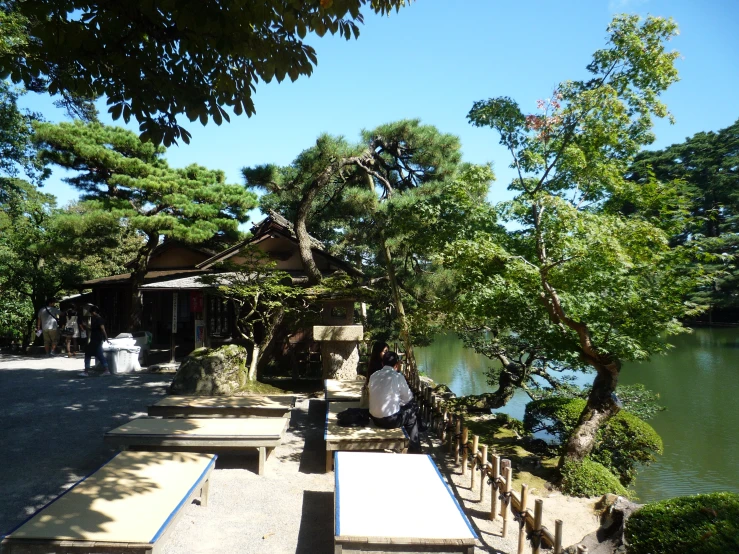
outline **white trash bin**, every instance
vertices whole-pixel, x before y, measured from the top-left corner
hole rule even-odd
[[[109,370],[114,374],[120,374],[133,372],[141,369],[138,360],[140,349],[138,346],[120,346],[112,342],[109,344],[104,344],[103,351],[109,366]]]

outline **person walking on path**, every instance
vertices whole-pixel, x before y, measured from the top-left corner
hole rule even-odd
[[[103,342],[108,342],[108,337],[105,328],[105,321],[101,316],[98,308],[93,306],[89,310],[92,316],[88,333],[89,341],[85,349],[84,371],[79,374],[83,377],[89,377],[90,363],[92,357],[94,356],[96,360],[96,365],[101,365],[104,369],[103,375],[111,375],[108,365],[103,353]]]
[[[75,306],[73,305],[65,311],[66,318],[65,325],[65,334],[67,357],[74,357],[77,349],[77,342],[80,335],[78,321],[78,315]]]
[[[373,374],[369,381],[369,410],[371,419],[379,427],[388,429],[404,427],[409,439],[409,453],[421,453],[421,448],[419,432],[418,407],[405,378],[400,371],[401,364],[398,355],[394,352],[386,352],[383,356],[384,367]]]
[[[48,298],[45,305],[38,311],[37,318],[37,331],[42,331],[45,351],[47,356],[54,356],[59,338],[59,323],[58,318],[60,311],[55,305],[57,301],[53,298]]]

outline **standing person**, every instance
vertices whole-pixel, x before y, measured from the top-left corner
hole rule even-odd
[[[104,326],[105,322],[101,316],[98,308],[93,306],[89,310],[92,316],[89,329],[87,332],[89,341],[85,349],[85,357],[84,361],[85,367],[84,371],[79,374],[83,377],[89,377],[90,363],[92,357],[96,357],[96,365],[101,365],[104,369],[103,375],[111,375],[108,365],[103,353],[103,343],[108,341],[107,333]]]
[[[68,357],[74,357],[77,347],[77,340],[80,336],[77,311],[75,305],[71,305],[65,312],[66,319],[65,324],[65,329],[66,349]],[[73,344],[74,352],[72,351],[71,346]]]
[[[59,337],[59,323],[58,318],[60,311],[55,305],[57,301],[53,298],[49,298],[46,302],[45,306],[40,309],[37,315],[37,330],[42,331],[45,351],[47,356],[54,356]]]
[[[387,343],[376,341],[373,345],[368,364],[367,378],[368,382],[370,378],[375,372],[380,370],[384,365],[382,361],[384,354],[389,351],[389,347]]]
[[[414,400],[413,394],[400,370],[401,366],[398,355],[394,352],[387,351],[382,358],[384,366],[373,374],[369,381],[369,410],[371,419],[379,427],[388,429],[403,427],[409,438],[409,453],[421,453],[421,447],[419,433],[418,407]]]

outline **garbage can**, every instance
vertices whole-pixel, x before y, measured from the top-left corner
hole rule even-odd
[[[138,360],[140,349],[138,346],[123,347],[117,346],[109,346],[103,350],[110,372],[114,374],[130,373],[141,369]]]
[[[125,345],[134,345],[139,347],[140,349],[138,357],[139,364],[144,366],[148,365],[147,363],[152,341],[152,333],[145,331],[139,331],[132,333],[121,333],[112,340],[121,339],[132,339]]]

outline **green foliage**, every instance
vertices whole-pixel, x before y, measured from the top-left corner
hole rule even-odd
[[[359,25],[363,22],[362,7],[383,15],[404,5],[405,0],[371,0],[283,2],[274,0],[253,3],[225,0],[214,2],[165,2],[157,4],[134,0],[125,3],[66,1],[53,3],[28,0],[0,3],[0,77],[23,83],[30,90],[95,99],[105,94],[113,120],[122,118],[127,122],[133,117],[140,123],[141,139],[169,145],[181,139],[188,144],[191,134],[177,123],[177,116],[185,115],[191,122],[198,120],[205,125],[210,119],[218,125],[231,118],[224,107],[231,108],[236,115],[255,113],[252,93],[260,80],[267,82],[310,75],[317,60],[315,50],[303,42],[307,34],[336,34],[348,40],[359,36]]]
[[[684,497],[679,497],[648,504],[632,515],[629,519],[625,531],[625,535],[629,545],[628,550],[629,554],[670,554],[678,552],[689,552],[693,554],[713,554],[739,551],[739,495],[734,493],[720,492]]]
[[[589,459],[579,461],[566,461],[561,470],[562,479],[561,486],[562,492],[570,496],[583,497],[601,496],[608,493],[612,493],[629,498],[629,493],[613,474],[606,468],[600,464]]]
[[[595,444],[590,454],[590,460],[598,463],[618,478],[621,484],[628,485],[633,482],[640,467],[648,465],[656,460],[656,455],[664,452],[661,438],[651,426],[632,413],[622,410],[606,422],[597,432]],[[523,422],[526,431],[530,433],[545,431],[556,437],[560,443],[564,443],[577,425],[587,402],[584,398],[572,398],[553,397],[531,402],[527,404]]]
[[[19,94],[15,91],[4,81],[0,81],[0,192],[13,186],[13,179],[23,174],[36,184],[40,184],[49,174],[37,158],[32,139],[33,131],[32,124],[39,119],[39,115],[26,111],[20,110],[17,105]],[[0,46],[3,31],[0,22]]]
[[[591,453],[590,459],[601,464],[617,476],[622,484],[628,485],[633,482],[640,467],[648,465],[657,460],[655,456],[663,454],[663,443],[661,438],[651,426],[636,416],[625,411],[621,411],[611,419],[599,430],[595,447]]]
[[[490,166],[462,165],[459,140],[417,120],[402,120],[363,132],[361,142],[354,145],[339,137],[320,136],[313,147],[302,151],[288,167],[258,166],[242,170],[248,187],[266,192],[260,200],[263,209],[273,209],[295,222],[302,202],[310,194],[314,194],[308,210],[307,227],[310,234],[324,243],[331,253],[352,262],[371,280],[375,294],[368,313],[367,331],[374,336],[401,336],[397,300],[389,276],[390,269],[394,271],[414,344],[426,343],[441,323],[432,301],[453,288],[452,275],[444,272],[434,257],[454,237],[471,236],[471,229],[493,229],[496,224],[494,215],[484,200],[493,176]],[[391,268],[383,246],[387,247],[392,259]]]
[[[476,102],[467,116],[471,124],[495,129],[503,147],[511,153],[516,176],[508,187],[516,196],[495,208],[505,232],[482,232],[473,238],[450,242],[441,259],[444,266],[456,274],[459,287],[445,305],[448,318],[458,332],[487,334],[485,347],[505,367],[520,367],[515,373],[522,387],[530,386],[525,372],[536,372],[554,389],[562,388],[561,369],[592,370],[597,374],[579,425],[598,414],[612,415],[619,410],[613,394],[623,361],[645,360],[669,347],[663,339],[685,331],[679,320],[699,312],[697,307],[682,301],[700,277],[690,251],[671,249],[666,231],[646,218],[616,212],[608,208],[608,200],[627,187],[626,171],[639,150],[653,141],[652,118],[670,116],[659,96],[678,78],[674,63],[679,54],[667,51],[667,43],[677,30],[672,19],[619,15],[610,23],[607,47],[596,52],[587,68],[590,79],[562,81],[548,98],[540,100],[534,113],[525,113],[512,98],[502,97]],[[594,446],[595,435],[586,433],[566,446],[566,456],[582,460]]]
[[[700,132],[680,143],[658,151],[646,151],[638,155],[628,170],[628,184],[608,201],[612,209],[622,213],[646,218],[665,229],[670,235],[671,244],[695,249],[703,273],[699,288],[687,296],[692,303],[707,305],[720,317],[736,319],[736,311],[739,307],[737,259],[739,242],[739,196],[735,193],[739,182],[739,120],[732,125],[717,132]]]

